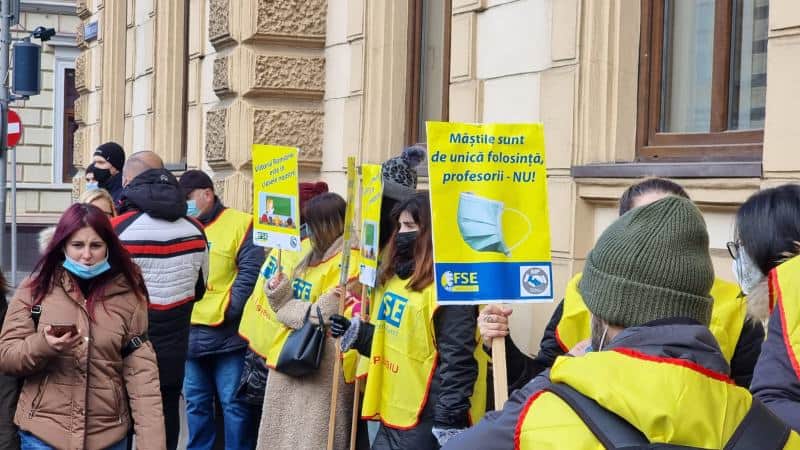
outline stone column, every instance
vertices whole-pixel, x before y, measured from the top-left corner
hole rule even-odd
[[[186,95],[188,26],[186,18],[189,12],[187,0],[169,0],[156,3],[156,12],[155,57],[153,137],[154,148],[162,157],[166,163],[177,163],[186,161],[184,136]]]
[[[115,1],[105,1],[102,14],[102,71],[101,118],[101,142],[114,141],[122,145],[124,138],[125,75],[124,69],[126,54],[126,8],[127,2],[119,0]]]

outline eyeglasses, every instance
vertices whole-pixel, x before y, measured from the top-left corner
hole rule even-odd
[[[728,251],[730,255],[734,260],[738,259],[739,255],[739,250],[741,246],[741,241],[736,240],[738,241],[731,241],[727,242],[726,246]]]

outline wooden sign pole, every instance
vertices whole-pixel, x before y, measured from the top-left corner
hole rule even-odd
[[[494,397],[495,410],[501,410],[507,400],[508,396],[507,370],[506,361],[506,347],[504,338],[497,337],[492,340],[492,357],[493,375]]]
[[[356,372],[356,376],[354,392],[353,407],[350,442],[350,450],[355,450],[357,442],[357,433],[360,416],[360,398],[361,380],[357,376],[358,363],[357,362]],[[361,320],[365,323],[369,323],[369,314],[370,300],[367,286],[362,286],[362,295]]]
[[[346,296],[349,270],[351,247],[351,238],[353,231],[353,224],[355,201],[355,178],[356,174],[354,157],[348,157],[347,164],[347,203],[345,216],[343,236],[339,286],[343,288]],[[335,342],[336,354],[333,375],[333,379],[328,430],[327,450],[333,450],[335,439],[335,428],[340,379],[342,376],[342,355],[337,342]],[[338,307],[338,315],[344,314],[346,298],[341,298]]]

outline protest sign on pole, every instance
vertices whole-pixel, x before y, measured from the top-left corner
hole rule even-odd
[[[355,158],[351,156],[347,160],[347,175],[346,205],[343,236],[343,244],[339,286],[346,289],[349,276],[350,252],[351,241],[353,229],[355,210],[356,184],[356,175]],[[341,367],[341,352],[337,342],[336,349],[336,356],[334,365],[330,412],[328,433],[327,450],[333,450],[335,438],[336,407],[338,400],[339,382]],[[345,298],[340,299],[338,314],[343,315],[345,307]]]
[[[439,305],[536,302],[553,301],[550,241],[543,128],[541,124],[472,124],[427,122],[429,152],[429,178],[433,225],[434,262],[437,299]],[[493,358],[496,406],[501,407],[507,396],[503,339],[494,339],[493,344]]]
[[[361,166],[362,184],[360,201],[361,221],[361,263],[359,280],[361,284],[374,288],[376,283],[378,263],[380,218],[383,187],[381,169],[381,165],[366,164]]]
[[[361,261],[359,273],[359,282],[363,285],[361,296],[362,301],[360,318],[362,322],[369,323],[370,319],[371,289],[375,287],[377,278],[379,243],[379,228],[383,188],[381,166],[374,164],[363,164],[361,168],[361,192],[360,196],[361,230]],[[351,425],[351,438],[350,449],[354,450],[356,446],[358,422],[360,418],[360,395],[356,394],[354,398]],[[360,393],[362,379],[357,377],[355,383],[355,392]],[[362,356],[362,360],[369,361]]]
[[[301,251],[298,170],[298,148],[255,144],[252,148],[253,174],[253,241],[258,246],[294,251]]]

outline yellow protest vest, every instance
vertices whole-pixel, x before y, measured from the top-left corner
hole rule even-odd
[[[259,355],[265,357],[275,335],[269,325],[274,324],[274,315],[264,291],[264,287],[267,281],[278,271],[277,264],[278,249],[273,249],[261,267],[259,277],[253,291],[244,308],[239,328],[239,335],[247,341],[250,349]],[[304,239],[301,243],[301,252],[283,251],[281,255],[282,272],[287,273],[286,266],[295,267],[299,261],[311,248],[310,239]]]
[[[687,360],[657,357],[629,349],[591,353],[579,358],[558,357],[549,375],[553,382],[567,384],[621,417],[639,430],[652,442],[712,449],[723,449],[747,413],[752,403],[752,397],[746,389],[737,386],[724,375],[716,373]],[[556,395],[544,390],[532,396],[521,412],[515,437],[515,448],[520,450],[547,449],[604,449],[578,415]],[[800,443],[798,435],[793,432],[785,449],[796,449]]]
[[[224,320],[225,313],[230,303],[231,289],[238,274],[237,256],[240,248],[252,224],[252,216],[234,209],[226,208],[213,221],[204,227],[209,247],[209,272],[205,295],[194,304],[190,323],[198,325],[219,326]]]
[[[782,339],[795,374],[800,380],[800,363],[798,363],[798,354],[800,354],[800,314],[800,263],[800,257],[794,257],[778,266],[769,273],[768,278],[771,303],[777,307],[783,333]]]
[[[251,296],[245,309],[239,330],[240,335],[248,341],[253,351],[264,357],[267,367],[274,368],[286,340],[291,330],[278,320],[263,292],[264,275],[260,281],[261,296]],[[319,297],[338,285],[340,271],[341,251],[331,258],[309,267],[292,281],[293,295],[294,299],[315,303]],[[358,356],[357,351],[350,351],[343,355],[343,368],[346,382],[354,382]],[[283,251],[282,259],[283,272],[290,277],[305,252],[298,252],[296,257],[285,258],[289,252]],[[352,280],[357,277],[359,268],[359,249],[351,249],[348,279]],[[263,273],[274,272],[270,267],[271,260],[273,269],[277,264],[277,259],[272,259],[273,251],[265,264]],[[345,311],[345,316],[352,316],[352,305],[348,305]]]
[[[717,340],[727,361],[730,362],[733,357],[747,313],[746,300],[740,296],[740,289],[738,285],[716,278],[710,293],[714,300],[709,328]],[[590,328],[591,314],[585,305],[578,288],[582,274],[577,274],[569,281],[563,303],[563,310],[562,317],[556,329],[556,339],[563,351],[567,352],[578,343],[590,337]]]
[[[437,307],[433,283],[421,292],[410,291],[406,286],[407,282],[395,276],[377,291],[378,306],[373,322],[375,326],[362,412],[363,419],[381,420],[384,425],[397,429],[413,429],[418,423],[420,414],[427,403],[430,387],[438,359],[434,330],[434,314]],[[486,377],[489,358],[482,347],[478,333],[475,354],[479,370],[471,399],[470,419],[473,424],[478,422],[484,414],[486,405]]]

